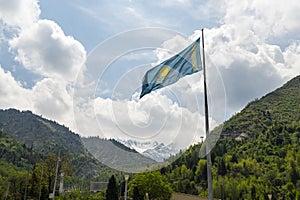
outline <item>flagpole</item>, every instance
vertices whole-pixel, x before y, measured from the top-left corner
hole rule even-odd
[[[212,169],[211,171],[212,165],[211,160],[210,147],[209,128],[209,121],[208,106],[207,93],[206,74],[205,60],[204,47],[204,29],[202,29],[202,47],[203,67],[204,85],[204,98],[205,116],[205,123],[206,141],[206,149],[207,167],[207,173],[208,191],[208,198],[209,200],[213,200],[212,181]]]

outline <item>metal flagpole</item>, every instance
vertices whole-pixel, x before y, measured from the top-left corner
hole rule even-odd
[[[57,180],[57,176],[58,172],[59,162],[61,161],[60,158],[60,150],[58,153],[58,158],[56,168],[56,173],[54,183],[53,189],[53,193],[50,193],[49,195],[49,199],[54,199],[55,197],[56,184]]]
[[[211,200],[213,199],[212,182],[212,172],[211,167],[212,167],[210,150],[209,125],[208,103],[207,97],[207,93],[206,74],[205,60],[204,47],[204,29],[202,29],[202,54],[203,60],[202,58],[203,66],[204,85],[204,98],[205,116],[205,122],[206,140],[206,149],[207,167],[207,172],[208,190],[208,199]]]

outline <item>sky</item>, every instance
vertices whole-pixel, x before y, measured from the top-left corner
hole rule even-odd
[[[172,144],[179,148],[185,148],[204,137],[203,86],[203,73],[197,73],[184,78],[173,85],[151,93],[139,100],[143,75],[147,70],[183,49],[202,35],[200,30],[204,27],[205,39],[205,56],[207,61],[210,122],[212,128],[228,119],[252,101],[279,87],[290,79],[300,74],[300,4],[295,0],[284,1],[274,0],[210,0],[206,1],[186,0],[170,0],[154,1],[132,0],[98,1],[68,0],[64,1],[54,0],[0,0],[0,109],[13,108],[32,111],[37,114],[65,125],[82,136],[93,136],[144,141],[158,141],[168,145]]]

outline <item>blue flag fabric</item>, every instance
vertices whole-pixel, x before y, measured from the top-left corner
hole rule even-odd
[[[156,90],[163,87],[167,86],[176,82],[181,78],[187,75],[190,75],[199,71],[202,70],[202,66],[200,58],[200,37],[198,39],[178,54],[170,58],[158,65],[146,72],[143,78],[142,93],[141,91],[140,98],[152,91]]]

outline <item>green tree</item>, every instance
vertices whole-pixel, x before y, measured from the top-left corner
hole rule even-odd
[[[224,157],[221,157],[218,162],[217,166],[217,170],[218,174],[222,176],[226,175],[227,171]]]
[[[144,200],[143,192],[141,191],[140,191],[138,186],[134,186],[133,188],[133,192],[132,196],[133,200]]]
[[[144,197],[148,192],[149,198],[151,200],[151,199],[164,200],[169,200],[171,197],[172,193],[172,189],[165,177],[164,177],[158,172],[152,172],[150,173],[140,174],[136,174],[133,179],[129,184],[129,195],[133,195],[134,190],[138,190],[140,195],[139,194],[139,199],[142,195]],[[136,188],[138,189],[133,189]]]
[[[202,182],[206,182],[207,178],[207,164],[206,160],[202,159],[201,158],[198,162],[195,174],[195,182],[198,183]]]
[[[118,189],[115,177],[113,174],[109,180],[107,187],[106,194],[106,199],[109,200],[118,200]]]

